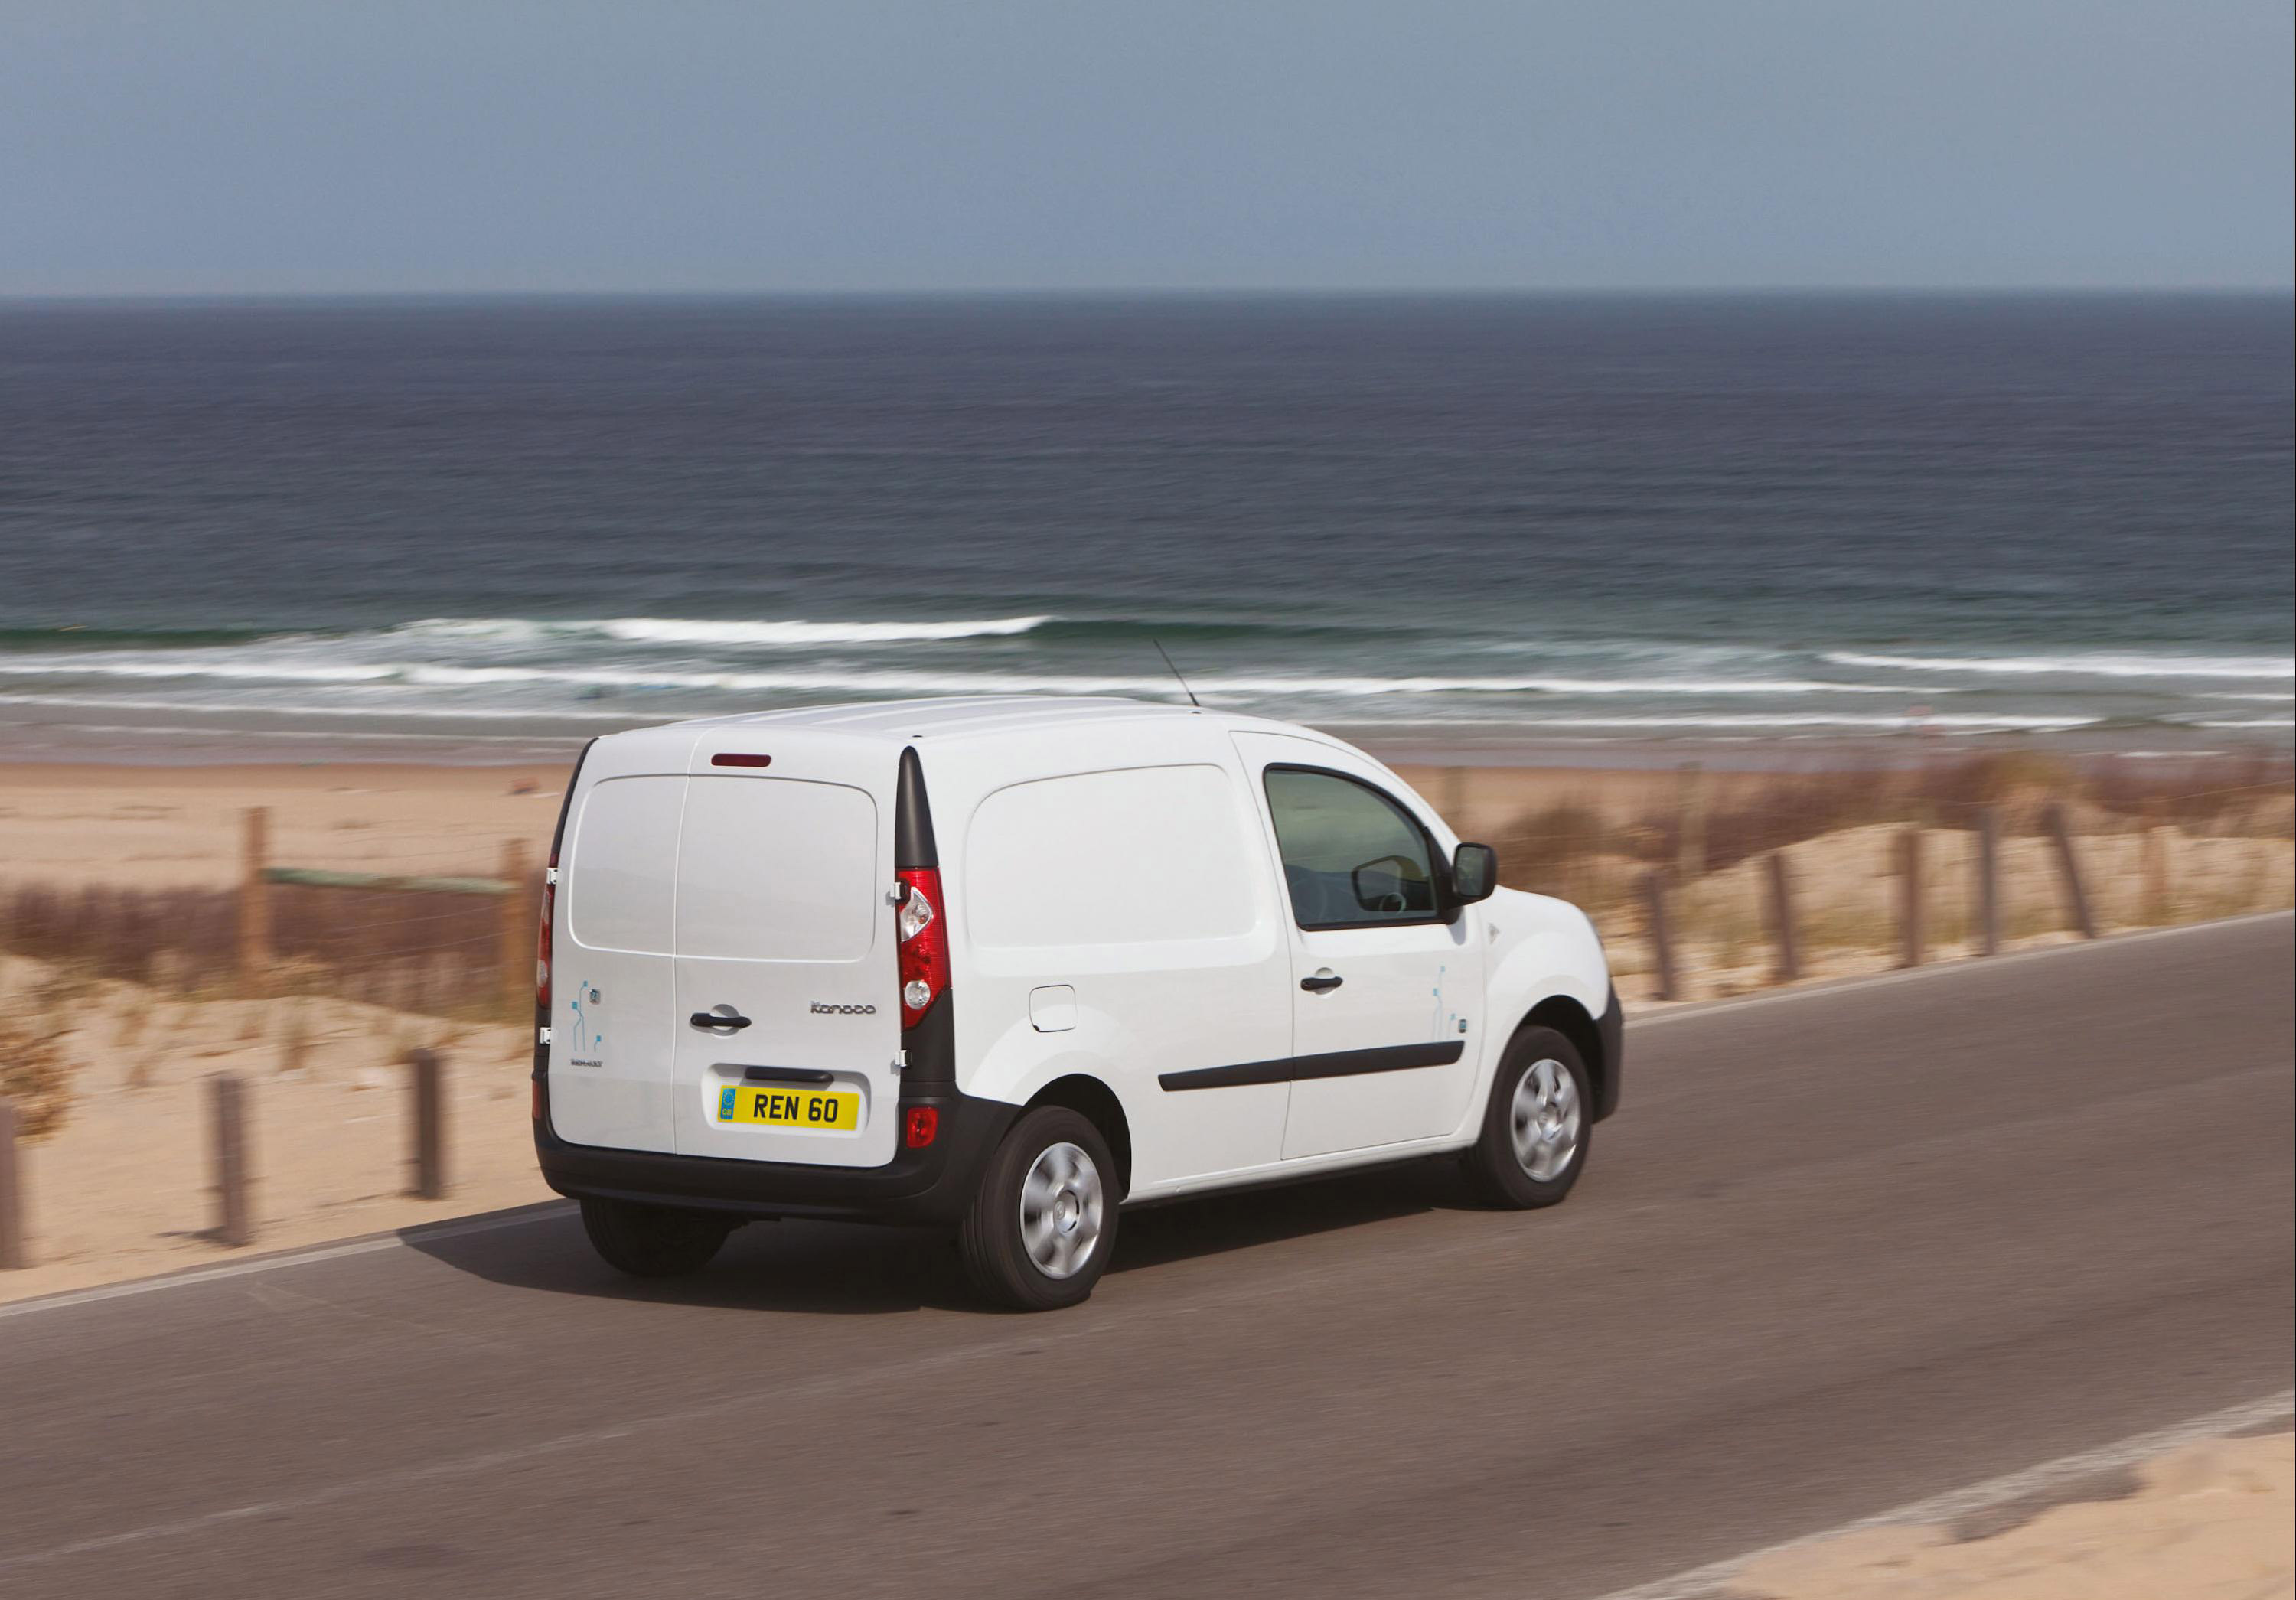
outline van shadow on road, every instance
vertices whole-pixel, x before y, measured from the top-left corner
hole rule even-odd
[[[689,1278],[653,1282],[626,1278],[597,1258],[571,1211],[516,1228],[439,1235],[410,1229],[400,1235],[408,1247],[459,1272],[517,1289],[643,1302],[815,1315],[872,1315],[934,1309],[990,1315],[966,1283],[953,1239],[927,1230],[795,1221],[752,1224],[737,1229],[711,1265]],[[1424,1166],[1407,1166],[1292,1185],[1234,1192],[1125,1213],[1111,1275],[1145,1270],[1416,1214],[1459,1203],[1446,1174]]]

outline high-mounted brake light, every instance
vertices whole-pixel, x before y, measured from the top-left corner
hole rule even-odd
[[[949,964],[948,943],[941,907],[942,890],[938,868],[902,868],[896,873],[903,892],[897,914],[898,971],[903,1028],[914,1028],[947,986]]]

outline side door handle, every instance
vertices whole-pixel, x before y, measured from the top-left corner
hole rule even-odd
[[[1344,981],[1338,975],[1324,972],[1300,980],[1300,988],[1309,992],[1326,992],[1339,988]]]
[[[691,1026],[712,1031],[737,1031],[751,1025],[751,1020],[735,1012],[729,1006],[717,1010],[693,1013],[689,1019]]]

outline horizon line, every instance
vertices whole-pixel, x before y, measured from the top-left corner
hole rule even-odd
[[[1780,283],[1775,284],[1411,286],[1082,286],[609,288],[440,288],[19,291],[0,289],[0,305],[398,301],[470,301],[948,299],[1434,299],[1569,298],[1583,299],[1944,297],[2296,297],[2296,283],[2130,284],[1940,284],[1899,283],[1841,284]]]

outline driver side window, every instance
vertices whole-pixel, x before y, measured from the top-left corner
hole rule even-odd
[[[1367,784],[1323,770],[1270,766],[1263,778],[1297,923],[1306,930],[1384,925],[1439,920],[1430,843],[1424,830],[1397,802]]]

